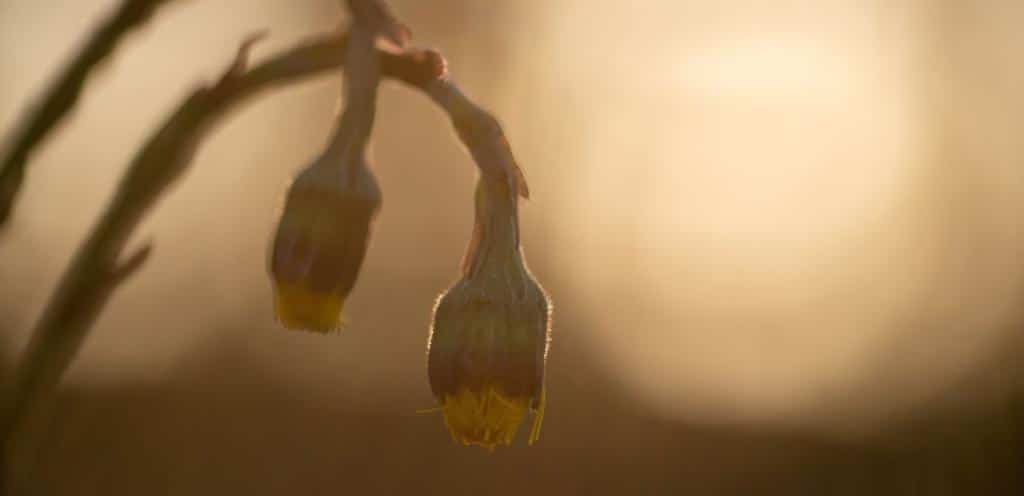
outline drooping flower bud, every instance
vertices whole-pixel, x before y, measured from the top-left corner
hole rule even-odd
[[[436,305],[428,346],[428,375],[432,391],[439,404],[449,431],[455,440],[468,445],[478,445],[490,449],[500,444],[510,445],[526,415],[532,411],[533,421],[528,440],[530,444],[538,439],[545,408],[544,372],[549,339],[549,305],[547,295],[528,270],[520,249],[516,197],[509,190],[509,183],[503,178],[482,175],[477,184],[475,228],[463,263],[461,279],[440,297]]]
[[[325,166],[314,165],[301,172],[291,186],[272,250],[271,270],[276,288],[275,309],[279,321],[286,328],[324,332],[339,329],[345,300],[353,288],[366,252],[372,220],[381,203],[381,194],[371,174],[365,168],[350,174]]]
[[[372,222],[381,204],[381,192],[366,160],[366,146],[373,125],[379,76],[379,62],[374,44],[375,32],[360,23],[358,16],[349,38],[346,54],[344,107],[328,147],[321,156],[299,174],[289,189],[270,257],[270,269],[275,287],[275,310],[278,320],[287,328],[326,332],[341,328],[344,304],[356,281],[366,252]]]

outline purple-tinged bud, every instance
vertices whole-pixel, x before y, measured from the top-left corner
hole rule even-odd
[[[476,223],[463,265],[463,277],[441,296],[436,304],[428,346],[428,375],[432,391],[439,404],[449,431],[455,440],[467,445],[478,445],[490,449],[500,444],[510,445],[526,415],[532,411],[533,421],[528,440],[530,445],[538,439],[545,408],[544,372],[549,340],[550,306],[547,295],[528,270],[519,247],[516,198],[509,193],[507,181],[481,178],[478,183],[476,197]]]
[[[366,253],[372,222],[381,204],[381,192],[366,162],[365,151],[374,120],[379,69],[373,31],[358,23],[353,27],[346,51],[345,84],[346,88],[345,105],[328,147],[314,163],[302,171],[291,185],[273,244],[270,260],[270,270],[275,288],[275,311],[280,322],[287,328],[326,332],[341,328],[344,304],[355,284]]]
[[[287,328],[326,332],[342,327],[341,315],[345,301],[355,285],[367,248],[372,221],[381,203],[381,194],[372,175],[367,168],[353,169],[351,174],[333,167],[315,165],[301,172],[290,188],[272,249],[271,271],[275,285],[275,310],[280,323]]]

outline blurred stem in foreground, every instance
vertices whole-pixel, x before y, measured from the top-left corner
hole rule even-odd
[[[130,32],[144,25],[153,15],[157,9],[170,0],[123,0],[119,8],[105,20],[40,99],[37,104],[29,108],[6,143],[9,147],[0,160],[0,228],[4,227],[12,212],[16,198],[24,179],[26,165],[31,154],[60,123],[76,105],[87,78],[114,50],[121,39]]]
[[[217,82],[194,90],[137,153],[121,180],[112,200],[72,260],[37,325],[15,371],[10,400],[3,422],[3,483],[9,494],[24,494],[31,486],[32,472],[42,436],[48,403],[63,374],[74,358],[94,321],[115,289],[142,266],[152,251],[149,243],[131,255],[124,255],[124,249],[139,224],[165,192],[185,173],[202,139],[218,120],[236,105],[263,90],[290,83],[342,67],[347,40],[343,35],[328,35],[304,44],[248,70],[247,64],[249,49],[261,33],[243,43],[234,62]],[[420,87],[435,79],[445,66],[436,52],[421,51],[398,54],[380,53],[383,75]]]

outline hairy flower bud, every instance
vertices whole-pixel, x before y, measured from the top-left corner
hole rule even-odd
[[[516,197],[509,193],[507,182],[484,176],[478,182],[476,197],[476,222],[473,236],[463,263],[463,277],[440,297],[435,308],[428,346],[428,375],[432,391],[439,404],[449,431],[455,440],[468,445],[478,445],[491,449],[500,444],[510,444],[528,412],[533,412],[533,422],[528,440],[531,445],[538,438],[545,407],[544,371],[549,339],[549,305],[547,295],[528,270],[519,247]]]
[[[381,201],[381,194],[372,175],[365,167],[346,172],[330,166],[313,165],[300,173],[290,188],[272,250],[271,270],[276,288],[275,309],[279,321],[287,328],[327,332],[341,327],[341,314],[345,300],[353,288],[365,256],[372,221]]]
[[[285,328],[325,332],[341,328],[341,316],[345,301],[354,286],[366,252],[372,221],[381,203],[381,192],[366,162],[365,151],[374,120],[379,64],[374,44],[374,32],[357,24],[352,30],[346,53],[345,104],[329,146],[313,164],[301,172],[290,187],[272,248],[270,269],[275,287],[275,313]]]

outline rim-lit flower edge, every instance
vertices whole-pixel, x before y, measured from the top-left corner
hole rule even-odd
[[[476,203],[477,221],[463,267],[463,277],[439,298],[435,307],[428,345],[428,374],[431,387],[453,439],[466,445],[477,445],[488,449],[511,444],[528,412],[534,415],[527,443],[532,444],[538,439],[546,407],[544,376],[550,331],[550,308],[548,296],[529,272],[519,247],[516,199],[508,194],[507,183],[482,180],[478,183]]]

